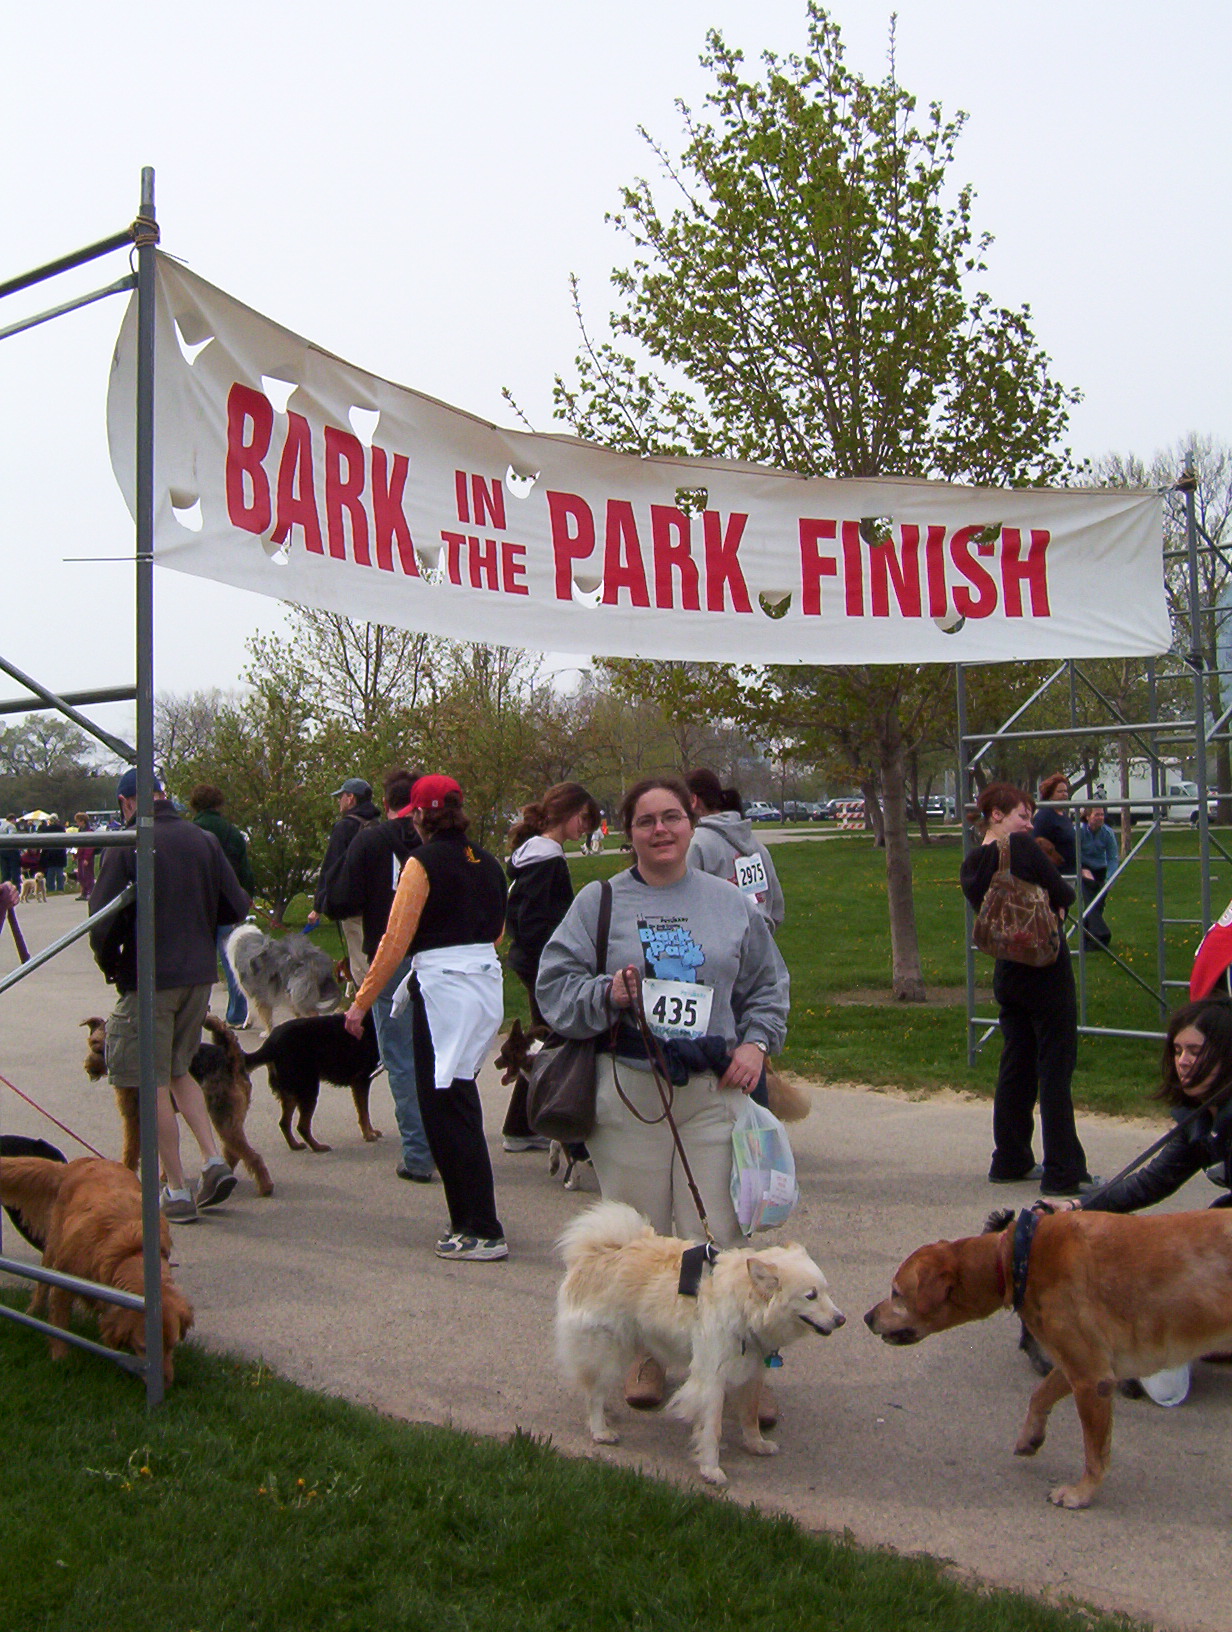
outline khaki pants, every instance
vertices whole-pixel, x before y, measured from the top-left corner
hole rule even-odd
[[[363,925],[361,915],[338,920],[346,948],[353,983],[357,991],[368,973],[369,961],[363,952]]]
[[[705,1237],[666,1119],[648,1127],[637,1119],[621,1101],[615,1089],[612,1055],[602,1053],[596,1061],[596,1126],[586,1141],[605,1200],[623,1201],[644,1213],[657,1233],[699,1240]],[[741,1244],[743,1239],[730,1197],[732,1162],[732,1126],[745,1097],[737,1090],[719,1090],[713,1074],[700,1074],[674,1090],[673,1115],[715,1239],[721,1248]],[[616,1067],[624,1094],[643,1115],[661,1116],[662,1103],[651,1073],[621,1061]]]

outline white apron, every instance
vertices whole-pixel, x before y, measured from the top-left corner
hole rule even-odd
[[[410,976],[417,975],[424,1002],[435,1059],[435,1088],[448,1090],[455,1078],[474,1079],[497,1035],[504,1018],[502,969],[493,944],[484,942],[424,950],[414,955],[411,971],[394,992],[391,1013],[398,1016],[408,1004]]]

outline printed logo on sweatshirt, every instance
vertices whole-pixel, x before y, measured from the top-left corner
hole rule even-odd
[[[704,953],[693,937],[684,920],[663,919],[652,922],[638,918],[638,934],[645,953],[647,968],[652,977],[662,980],[693,981],[697,970],[705,964]]]

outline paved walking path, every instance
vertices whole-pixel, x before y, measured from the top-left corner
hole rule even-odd
[[[796,1344],[775,1380],[782,1402],[781,1456],[760,1461],[729,1448],[730,1497],[791,1513],[808,1526],[852,1532],[857,1540],[946,1557],[980,1578],[1127,1611],[1160,1626],[1227,1632],[1227,1557],[1232,1505],[1232,1368],[1198,1367],[1191,1401],[1170,1413],[1143,1402],[1117,1401],[1113,1469],[1095,1508],[1079,1514],[1049,1507],[1046,1490],[1079,1471],[1081,1442],[1072,1403],[1057,1407],[1049,1441],[1033,1461],[1010,1455],[1034,1378],[1015,1348],[1017,1325],[1006,1315],[898,1351],[873,1340],[859,1318],[886,1290],[895,1267],[911,1248],[940,1236],[976,1233],[991,1205],[1028,1202],[1030,1191],[987,1186],[988,1104],[950,1095],[919,1102],[859,1089],[822,1088],[794,1139],[805,1199],[791,1227],[821,1262],[849,1324],[832,1338]],[[275,1177],[275,1195],[262,1201],[245,1177],[228,1205],[175,1235],[178,1276],[196,1306],[196,1340],[264,1359],[296,1380],[402,1417],[502,1435],[523,1427],[567,1451],[688,1480],[686,1428],[661,1416],[621,1412],[622,1446],[598,1451],[584,1433],[581,1409],[554,1377],[551,1350],[555,1235],[587,1197],[560,1190],[539,1155],[507,1156],[493,1140],[499,1205],[512,1247],[508,1264],[441,1264],[430,1251],[445,1222],[440,1191],[396,1180],[392,1108],[381,1078],[373,1093],[373,1119],[388,1137],[365,1146],[346,1092],[326,1087],[314,1128],[335,1147],[328,1154],[292,1153],[283,1145],[263,1071],[257,1071],[248,1130]],[[110,1091],[84,1078],[82,1017],[109,1008],[110,992],[80,946],[4,996],[0,1071],[108,1154],[119,1154],[119,1125]],[[1094,1167],[1110,1174],[1148,1141],[1149,1129],[1087,1118],[1080,1125]],[[60,898],[21,913],[32,948],[77,922],[83,907]],[[82,1154],[0,1085],[0,1131],[38,1134]],[[483,1085],[489,1129],[499,1129],[505,1093],[491,1079]],[[1198,1180],[1181,1199],[1204,1206],[1211,1188]],[[27,1250],[5,1223],[4,1249],[21,1257]],[[0,971],[14,963],[6,936]]]

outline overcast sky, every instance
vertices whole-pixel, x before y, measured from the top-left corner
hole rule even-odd
[[[594,322],[609,310],[607,274],[626,249],[604,220],[623,182],[655,171],[638,124],[675,145],[680,129],[674,98],[701,103],[708,80],[696,61],[711,25],[747,54],[798,49],[805,34],[800,0],[529,0],[276,5],[260,0],[40,7],[10,3],[2,8],[8,67],[0,110],[3,279],[126,226],[136,212],[141,165],[155,165],[163,246],[238,298],[354,362],[488,418],[508,421],[500,387],[509,385],[538,430],[549,428],[552,373],[567,368],[575,346],[566,278],[577,271]],[[1196,431],[1229,437],[1228,111],[1213,82],[1232,57],[1232,12],[1213,0],[1090,0],[899,0],[897,76],[914,95],[970,114],[954,175],[976,187],[975,225],[995,235],[985,286],[1003,304],[1027,303],[1060,380],[1085,392],[1070,429],[1076,453],[1152,452]],[[132,567],[115,562],[64,563],[132,551],[132,528],[106,461],[103,398],[122,304],[115,298],[0,345],[0,572],[7,615],[0,654],[58,689],[125,682],[132,674]],[[281,622],[276,602],[162,571],[157,573],[156,687],[174,691],[237,683],[246,635]],[[884,72],[890,9],[862,0],[835,3],[851,66],[874,78]],[[0,324],[121,275],[119,256],[0,307]]]

